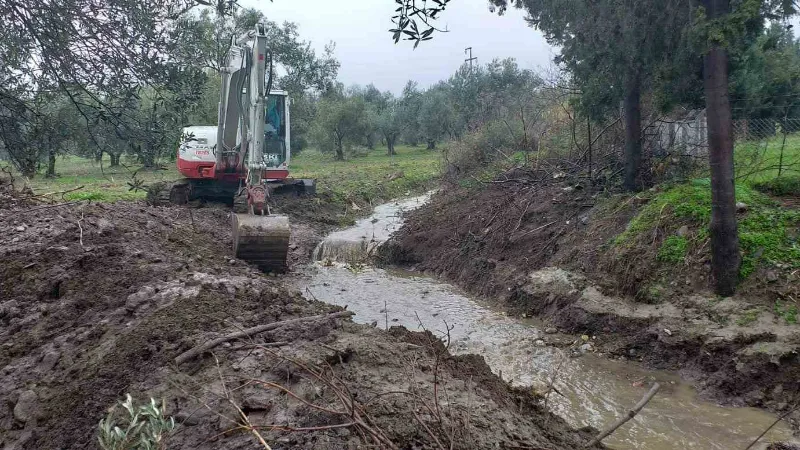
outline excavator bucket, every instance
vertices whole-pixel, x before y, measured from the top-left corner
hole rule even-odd
[[[272,215],[262,216],[247,214],[234,214],[233,221],[233,232],[234,252],[236,257],[258,265],[263,271],[283,273],[287,270],[287,255],[289,247],[290,229],[288,216]]]

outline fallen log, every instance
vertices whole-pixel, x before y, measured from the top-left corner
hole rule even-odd
[[[192,348],[181,354],[174,359],[175,363],[179,365],[217,346],[226,342],[251,336],[260,333],[291,325],[307,322],[320,320],[349,317],[356,314],[351,311],[340,311],[335,313],[303,317],[261,325],[242,330],[219,337]]]

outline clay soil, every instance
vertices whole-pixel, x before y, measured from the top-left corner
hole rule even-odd
[[[198,209],[150,207],[142,203],[39,205],[6,190],[0,196],[0,445],[8,449],[97,448],[97,424],[127,392],[140,402],[161,398],[178,425],[165,441],[165,448],[205,449],[264,448],[254,430],[274,449],[354,449],[358,448],[445,449],[571,449],[581,447],[592,432],[571,430],[562,420],[545,412],[535,396],[514,390],[493,375],[480,357],[451,357],[431,336],[394,329],[388,333],[341,318],[307,321],[225,344],[178,366],[173,359],[182,352],[219,335],[262,324],[336,312],[337,307],[310,301],[284,287],[281,277],[267,276],[230,256],[229,212],[223,208]],[[322,230],[318,222],[296,222],[291,263],[303,263]]]
[[[677,230],[664,226],[655,230],[647,246],[618,251],[612,244],[613,238],[621,233],[646,200],[638,196],[613,195],[591,189],[585,181],[554,178],[521,171],[475,189],[446,185],[427,205],[408,214],[405,226],[380,252],[385,261],[440,277],[507,308],[510,313],[538,316],[563,332],[597,336],[596,350],[612,358],[641,360],[653,368],[676,370],[696,384],[702,394],[724,403],[755,406],[785,412],[791,410],[800,388],[800,327],[784,322],[770,312],[776,298],[795,295],[800,284],[797,273],[780,273],[772,279],[759,271],[742,284],[736,297],[722,300],[711,293],[707,254],[690,255],[684,265],[666,268],[655,259],[659,243]],[[654,281],[661,282],[658,292],[650,292]],[[744,312],[759,310],[757,320]]]

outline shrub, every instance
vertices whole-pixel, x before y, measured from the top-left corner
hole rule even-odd
[[[126,412],[120,414],[113,408],[108,417],[100,421],[98,441],[100,447],[104,450],[159,450],[165,448],[164,438],[175,428],[174,418],[167,419],[164,415],[165,407],[162,402],[160,409],[155,400],[151,398],[148,404],[135,406],[131,396],[127,393],[125,401],[118,402]]]

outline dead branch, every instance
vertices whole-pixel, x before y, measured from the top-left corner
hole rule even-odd
[[[528,235],[529,234],[539,231],[552,225],[556,223],[556,221],[554,221],[529,231],[527,231],[521,235],[517,238],[511,240],[516,240]]]
[[[349,317],[354,315],[355,313],[351,311],[340,311],[335,313],[304,317],[262,325],[246,329],[217,338],[195,347],[183,353],[175,358],[175,363],[179,365],[223,343],[251,336],[260,333],[276,329],[281,327],[293,325],[305,322],[320,320]]]
[[[41,197],[47,197],[54,196],[59,194],[63,197],[65,194],[73,192],[84,188],[86,186],[82,185],[75,188],[67,190],[62,191],[58,191],[40,194],[37,194],[22,198],[22,200],[28,200]]]
[[[84,220],[84,216],[82,212],[80,219],[76,222],[79,229],[79,242],[82,249],[87,250],[84,246],[83,239],[83,229],[80,223]]]
[[[83,202],[83,200],[76,200],[78,201],[65,202],[65,203],[40,206],[20,211],[18,211],[22,213],[51,208],[55,208],[59,207],[72,205],[77,204]]]
[[[600,443],[605,438],[611,434],[621,426],[636,416],[655,395],[661,387],[659,383],[655,383],[650,390],[626,415],[622,417],[586,445],[585,448],[590,448]]]
[[[764,436],[775,426],[782,420],[800,408],[800,401],[795,406],[784,413],[780,416],[756,438],[744,449],[749,450]]]

